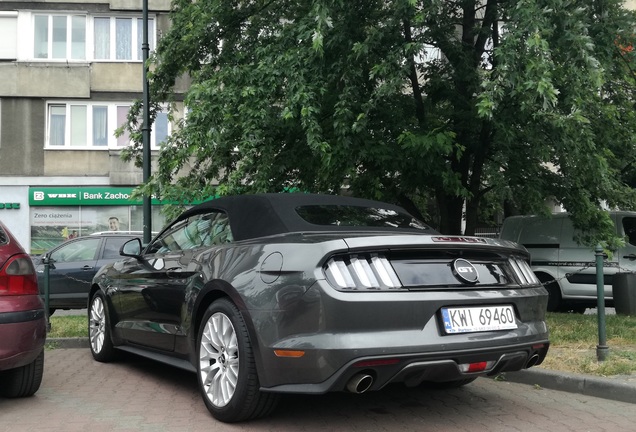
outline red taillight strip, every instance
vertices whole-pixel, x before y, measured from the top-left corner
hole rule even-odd
[[[496,361],[484,361],[482,362],[478,362],[462,364],[458,365],[461,372],[466,373],[470,373],[483,372],[491,369],[495,365]]]
[[[368,367],[387,366],[398,364],[400,360],[393,358],[389,358],[387,359],[365,360],[354,363],[352,367],[360,368],[364,367]]]
[[[17,295],[38,294],[37,278],[35,272],[31,259],[25,254],[18,254],[9,258],[2,269],[0,269],[0,295]]]

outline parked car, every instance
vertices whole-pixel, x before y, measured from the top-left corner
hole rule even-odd
[[[38,294],[37,278],[32,262],[20,244],[0,221],[0,397],[22,397],[31,396],[39,389],[43,375],[44,357],[44,345],[46,337],[46,317],[43,303]]]
[[[46,255],[53,261],[49,269],[49,311],[52,315],[56,309],[87,309],[89,288],[93,277],[102,266],[120,259],[119,249],[128,240],[143,236],[139,233],[104,232],[69,240],[55,247],[39,257],[32,257],[36,267],[41,296],[45,296],[45,277],[43,259]]]
[[[597,307],[597,286],[594,248],[577,242],[577,234],[568,213],[558,213],[547,217],[530,215],[509,217],[505,219],[500,234],[500,238],[520,243],[530,252],[532,268],[539,280],[545,283],[549,294],[548,311],[568,311],[583,312],[587,307]],[[604,263],[604,297],[606,306],[614,306],[613,289],[614,274],[636,272],[636,212],[620,211],[609,212],[618,236],[627,238],[625,245],[616,251]]]
[[[409,386],[434,383],[446,387],[462,386],[481,376],[528,368],[542,362],[549,348],[548,332],[544,318],[548,294],[530,271],[528,253],[518,245],[503,240],[441,235],[393,204],[346,197],[305,194],[260,194],[217,198],[189,209],[160,232],[143,251],[139,239],[129,241],[120,250],[125,259],[103,267],[93,279],[88,314],[91,355],[98,361],[108,362],[123,350],[196,372],[203,400],[214,417],[224,422],[237,422],[266,415],[274,409],[281,393],[320,394],[333,391],[362,392],[381,389],[391,382],[402,382]]]

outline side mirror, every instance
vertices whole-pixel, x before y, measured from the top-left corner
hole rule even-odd
[[[141,256],[142,244],[140,238],[134,238],[124,243],[119,250],[119,255],[127,257],[132,257],[140,260]]]
[[[48,252],[41,256],[41,264],[42,264],[49,267],[49,269],[55,269],[55,260],[51,258],[50,254],[52,253]]]

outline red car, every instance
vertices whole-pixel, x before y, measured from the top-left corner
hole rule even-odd
[[[0,221],[0,397],[22,397],[31,396],[39,389],[43,375],[44,357],[44,345],[46,337],[46,319],[44,305],[39,295],[36,273],[31,260],[22,247],[5,226]]]

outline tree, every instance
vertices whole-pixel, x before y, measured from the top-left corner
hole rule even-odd
[[[337,194],[344,185],[359,196],[396,202],[417,213],[425,208],[420,204],[434,198],[438,212],[436,224],[443,233],[460,233],[464,217],[468,234],[474,233],[482,203],[508,202],[523,212],[545,212],[545,197],[552,196],[574,214],[575,224],[591,231],[589,241],[611,238],[607,217],[600,209],[601,203],[630,209],[636,204],[636,195],[626,182],[635,158],[634,77],[630,64],[635,18],[618,0],[304,0],[222,0],[172,0],[171,29],[162,38],[152,59],[151,97],[155,104],[171,100],[174,83],[185,73],[193,82],[184,99],[189,111],[160,153],[158,168],[144,189],[166,199],[191,199],[236,192],[281,191],[288,188]],[[141,106],[138,102],[130,111],[128,127],[133,138],[140,138],[138,119]],[[123,156],[140,160],[140,139]]]

